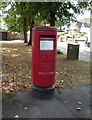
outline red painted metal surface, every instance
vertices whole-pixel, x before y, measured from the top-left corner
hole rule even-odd
[[[56,48],[57,44],[56,46],[57,41],[56,43],[57,37],[57,32],[56,28],[48,26],[37,26],[39,27],[34,27],[32,31],[32,81],[34,85],[42,87],[47,87],[52,86],[55,82],[55,73],[56,57]],[[51,48],[50,49],[49,51],[48,49],[49,47],[47,45],[49,44]],[[46,45],[46,46],[42,46],[42,45]]]

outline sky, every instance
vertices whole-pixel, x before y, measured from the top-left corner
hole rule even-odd
[[[84,14],[80,15],[77,15],[77,20],[80,20],[84,18],[90,18],[90,12],[89,11],[85,11]]]

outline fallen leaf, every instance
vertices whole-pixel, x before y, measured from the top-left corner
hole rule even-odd
[[[83,104],[80,102],[78,102],[78,104]]]
[[[79,111],[82,109],[79,107],[76,108],[78,112]]]
[[[25,109],[28,109],[26,106]]]
[[[20,116],[16,115],[13,117],[17,118]]]

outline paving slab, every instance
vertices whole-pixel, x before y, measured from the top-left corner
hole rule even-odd
[[[2,114],[3,118],[40,118],[38,119],[43,118],[90,118],[90,85],[86,85],[84,86],[73,87],[65,88],[55,88],[55,90],[50,92],[40,92],[32,90],[30,91],[21,91],[4,94],[1,96],[3,96],[2,103],[3,108],[2,109]]]

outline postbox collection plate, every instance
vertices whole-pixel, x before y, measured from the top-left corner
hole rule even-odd
[[[54,41],[50,40],[40,40],[40,50],[54,50]]]

